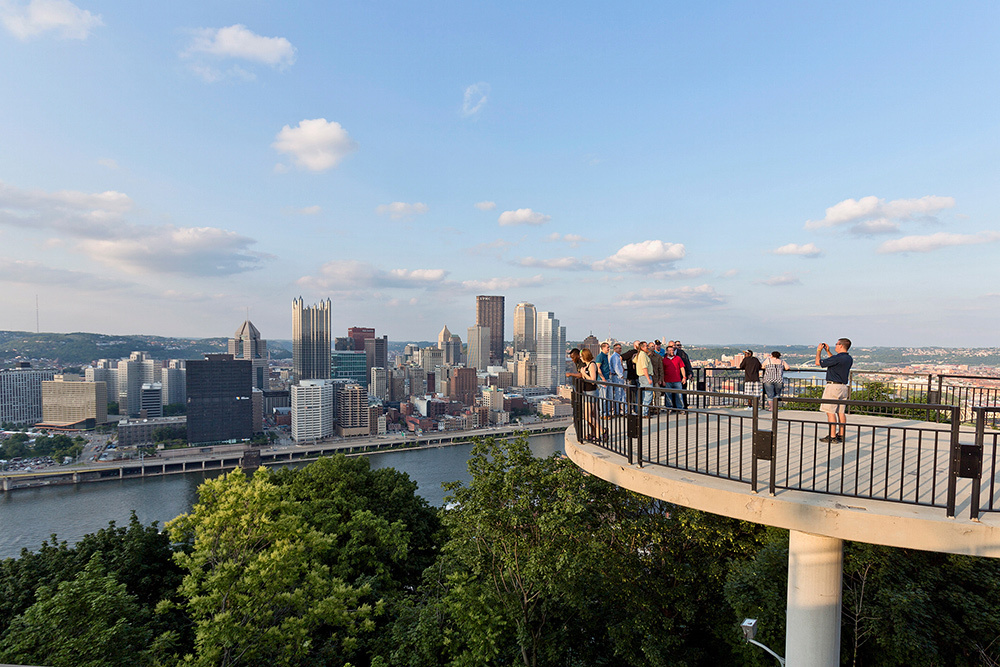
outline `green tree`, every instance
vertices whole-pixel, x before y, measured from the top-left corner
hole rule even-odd
[[[397,665],[507,665],[684,665],[731,659],[729,643],[719,641],[714,628],[721,617],[728,622],[731,611],[718,604],[730,559],[750,557],[757,543],[753,526],[684,510],[627,491],[584,473],[565,457],[533,458],[524,438],[511,443],[491,438],[477,442],[470,458],[471,484],[451,484],[453,508],[444,517],[451,536],[438,562],[426,572],[421,595],[401,617],[393,635],[398,648],[387,659]]]
[[[250,480],[239,470],[201,484],[198,502],[190,514],[181,515],[166,525],[172,539],[187,545],[175,558],[186,572],[180,590],[195,627],[195,651],[187,660],[203,665],[298,664],[313,660],[335,664],[354,649],[359,635],[372,629],[377,608],[360,602],[369,591],[367,586],[352,587],[334,575],[324,561],[333,545],[330,537],[311,527],[303,516],[302,505],[288,499],[286,491],[271,481],[269,473],[262,467]]]
[[[36,592],[37,601],[22,614],[16,617],[0,638],[0,660],[21,664],[43,664],[55,667],[70,666],[113,666],[148,665],[171,641],[169,634],[156,641],[144,622],[148,613],[103,566],[100,555],[95,554],[81,572],[74,578],[55,587],[42,586]]]

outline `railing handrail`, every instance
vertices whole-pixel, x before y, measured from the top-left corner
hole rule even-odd
[[[748,481],[742,472],[734,478],[744,483],[749,482],[753,493],[757,490],[758,459],[769,461],[770,492],[774,494],[776,489],[777,441],[777,425],[780,421],[777,410],[768,415],[762,413],[760,396],[741,392],[692,390],[667,387],[646,387],[595,380],[596,385],[629,390],[626,400],[615,400],[604,403],[604,407],[613,407],[622,411],[629,425],[625,432],[625,449],[630,464],[643,465],[644,452],[652,463],[732,479],[732,448],[726,457],[729,472],[723,474],[718,461],[721,450],[716,451],[716,473],[699,467],[697,434],[695,445],[695,468],[691,470],[687,461],[688,453],[684,454],[684,463],[666,463],[660,460],[660,445],[669,448],[670,428],[669,413],[675,410],[667,400],[668,416],[667,441],[661,442],[660,427],[650,431],[649,438],[656,437],[655,449],[657,460],[653,459],[654,444],[651,440],[644,448],[644,421],[639,417],[648,409],[661,409],[658,404],[649,406],[642,398],[650,393],[655,396],[676,394],[709,398],[722,398],[749,405],[753,413],[747,416],[735,415],[725,407],[694,409],[692,420],[696,429],[702,415],[713,415],[738,420],[736,442],[743,443],[749,423],[752,445],[750,453],[751,476]],[[931,491],[929,506],[946,508],[948,517],[955,516],[957,479],[964,478],[973,480],[970,515],[975,521],[979,515],[979,493],[981,484],[983,451],[983,431],[986,412],[1000,412],[1000,406],[983,406],[977,409],[976,445],[962,445],[959,440],[962,406],[939,403],[920,403],[905,401],[873,401],[789,396],[775,398],[776,404],[787,403],[827,404],[849,407],[890,410],[918,410],[922,412],[950,412],[950,432],[940,441],[936,435],[933,440],[934,461],[948,462],[947,479],[941,479],[946,473],[935,464],[929,471]],[[893,471],[890,477],[890,450],[888,439],[884,450],[871,449],[868,453],[872,467],[879,458],[879,466],[884,468],[884,479],[879,478],[878,483],[872,475],[867,478],[868,490],[858,495],[859,472],[854,471],[854,496],[925,505],[929,504],[919,492],[920,478],[918,462],[917,473],[913,479],[908,478],[904,467],[897,470],[898,462],[893,464]],[[574,384],[573,391],[574,418],[578,435],[588,425],[583,422],[585,416],[593,432],[598,433],[603,430],[595,425],[597,410],[605,399],[579,392],[579,386]],[[802,470],[800,462],[799,481],[787,487],[789,471],[785,471],[786,480],[781,487],[824,493],[838,493],[845,496],[843,477],[850,472],[846,463],[838,464],[837,473],[842,476],[840,492],[830,491],[828,480],[824,488],[814,476],[805,489],[802,485]],[[862,427],[871,430],[873,439],[875,431],[883,428],[890,439],[892,432],[904,432],[902,448],[906,449],[906,433],[912,431],[941,433],[944,429],[930,427],[926,428],[871,424]],[[814,431],[830,426],[831,437],[838,422],[815,421]],[[903,486],[912,480],[919,489],[904,494]],[[740,444],[737,461],[745,461],[744,444]],[[942,502],[936,490],[946,488],[946,499]],[[733,431],[731,425],[727,440],[732,447]],[[800,418],[783,420],[790,423],[800,423]],[[771,429],[758,428],[764,424],[769,424]],[[811,466],[821,465],[816,458]],[[841,436],[844,432],[843,426],[838,426]],[[786,461],[792,450],[785,451]],[[739,463],[739,469],[744,471],[743,463]],[[828,479],[830,464],[826,463]],[[939,449],[938,441],[946,450]],[[706,467],[709,454],[706,449]],[[899,486],[898,499],[895,489]],[[619,449],[615,449],[616,453],[624,453]],[[675,421],[675,428],[681,428]],[[791,439],[786,446],[791,447]],[[893,490],[890,498],[889,488]]]

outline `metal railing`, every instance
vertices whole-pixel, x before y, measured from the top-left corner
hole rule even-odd
[[[952,518],[958,506],[968,502],[972,520],[984,512],[1000,511],[1000,432],[986,432],[990,414],[995,419],[1000,407],[973,407],[975,430],[961,428],[963,406],[953,404],[894,401],[835,400],[799,396],[775,399],[776,411],[766,412],[761,397],[728,391],[684,390],[627,386],[598,382],[598,392],[589,393],[573,388],[574,424],[578,438],[626,458],[632,466],[656,465],[746,483],[755,494],[765,486],[772,495],[781,490],[794,490],[941,508]],[[831,424],[783,407],[789,403],[801,408],[830,404],[843,407],[850,415],[840,440],[830,440]],[[681,410],[674,399],[678,395],[683,398]]]
[[[879,409],[871,408],[871,414],[899,415],[903,404],[920,404],[908,408],[916,417],[925,404],[952,405],[959,407],[959,417],[962,423],[974,423],[976,408],[1000,405],[1000,377],[952,374],[923,374],[888,371],[854,370],[851,374],[851,394],[863,396],[865,401],[894,403],[889,407]],[[744,393],[744,371],[731,367],[695,367],[690,388],[702,391]],[[784,373],[784,392],[787,399],[794,396],[818,398],[825,382],[818,367],[794,368]],[[1000,413],[994,413],[987,423],[992,428],[1000,427]],[[725,405],[727,399],[719,399],[698,407],[713,405]],[[927,409],[923,409],[926,421]]]

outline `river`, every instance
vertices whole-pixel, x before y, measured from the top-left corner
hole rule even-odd
[[[61,539],[73,544],[85,535],[106,527],[112,519],[119,525],[127,525],[132,510],[144,525],[158,520],[161,524],[193,508],[200,482],[221,473],[213,471],[68,485],[23,489],[0,495],[0,559],[18,556],[24,547],[34,552],[53,532]],[[372,468],[392,467],[407,473],[418,485],[418,492],[433,505],[442,506],[445,493],[440,484],[458,479],[467,483],[470,479],[466,464],[473,445],[463,444],[435,448],[390,451],[368,455]],[[564,450],[563,434],[532,435],[530,442],[533,453],[541,458]]]

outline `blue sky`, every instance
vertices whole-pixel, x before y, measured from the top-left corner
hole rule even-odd
[[[993,346],[1000,324],[1000,6],[996,3],[625,3],[135,3],[81,0],[0,0],[0,329],[34,330],[36,294],[42,330],[201,336],[230,336],[247,312],[266,338],[290,338],[291,300],[334,300],[333,330],[370,325],[395,340],[433,339],[444,324],[461,335],[474,321],[475,294],[506,295],[509,335],[514,303],[524,300],[556,313],[574,340],[592,332],[601,337],[680,338],[687,343],[810,343],[846,335],[863,345]]]

